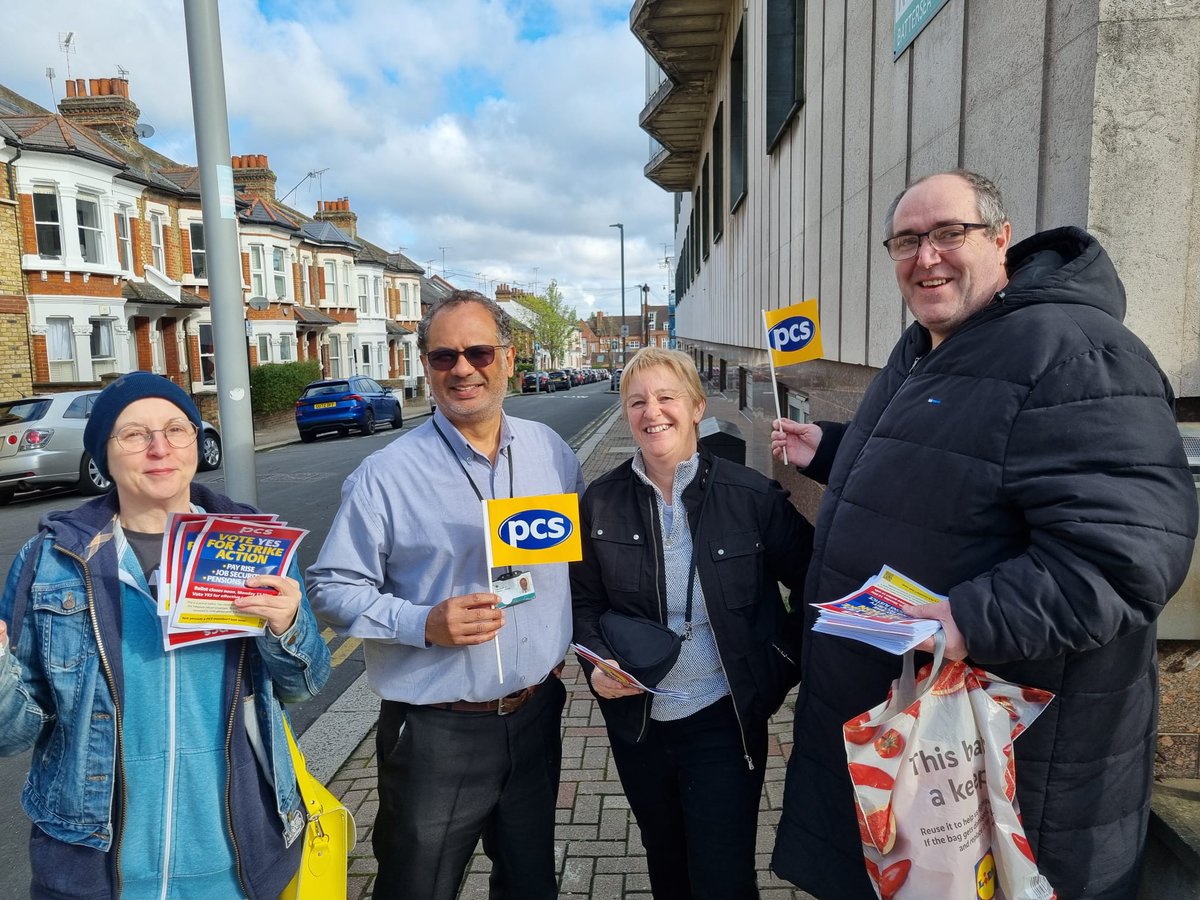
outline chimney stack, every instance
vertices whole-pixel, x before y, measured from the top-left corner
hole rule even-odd
[[[128,80],[123,78],[84,79],[80,78],[66,81],[66,95],[59,103],[59,113],[72,123],[96,130],[131,148],[138,145],[139,139],[136,130],[141,110],[129,99]]]
[[[269,169],[268,156],[260,154],[233,156],[231,160],[235,188],[237,192],[273,201],[276,197],[276,174]]]
[[[348,197],[343,197],[335,200],[325,201],[318,201],[315,218],[320,221],[329,221],[352,238],[357,238],[357,215],[351,209]]]

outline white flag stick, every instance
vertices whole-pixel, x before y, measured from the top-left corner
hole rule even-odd
[[[762,311],[764,325],[764,329],[767,340],[768,352],[771,363],[770,367],[772,378],[772,383],[777,419],[780,420],[780,429],[782,432],[782,414],[780,410],[779,394],[776,373],[770,340],[770,330],[767,321],[767,310]],[[785,431],[785,436],[783,448],[783,465],[788,466],[788,460],[786,442],[787,436]]]
[[[491,541],[491,527],[487,500],[483,499],[482,506],[485,529],[485,547],[486,571],[485,581],[490,591],[492,583],[493,555]],[[501,653],[499,645],[499,631],[493,640],[495,650],[498,676],[500,684],[504,684]]]

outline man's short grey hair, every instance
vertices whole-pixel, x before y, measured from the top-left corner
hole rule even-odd
[[[428,350],[428,334],[433,318],[445,310],[469,303],[479,304],[490,313],[495,321],[499,343],[503,345],[511,345],[513,341],[513,331],[510,317],[494,300],[476,291],[468,290],[457,290],[432,305],[418,325],[417,334],[418,349],[422,354]]]
[[[986,225],[988,234],[993,237],[999,233],[1005,222],[1009,221],[1000,190],[996,184],[985,176],[966,169],[956,169],[945,172],[926,176],[913,182],[901,191],[890,204],[885,217],[884,230],[886,236],[891,238],[895,212],[899,203],[911,188],[939,174],[956,175],[969,183],[974,191],[980,224]]]

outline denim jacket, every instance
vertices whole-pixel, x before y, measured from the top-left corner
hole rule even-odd
[[[118,499],[110,493],[69,512],[50,513],[42,522],[42,531],[22,548],[11,569],[0,602],[0,620],[10,623],[11,653],[0,661],[0,755],[13,755],[34,746],[31,769],[21,800],[28,815],[41,830],[62,844],[119,852],[123,802],[122,711],[125,702],[121,654],[121,593],[117,541],[113,539]],[[226,641],[224,692],[228,774],[224,794],[240,879],[250,897],[275,897],[295,871],[305,817],[283,726],[281,701],[296,702],[314,696],[328,679],[331,658],[305,596],[295,623],[282,637],[266,636]],[[206,512],[228,513],[254,511],[194,483],[191,501]],[[251,693],[264,760],[257,760],[240,707]],[[262,770],[269,759],[272,771],[266,780]],[[33,859],[36,885],[40,860]],[[262,799],[273,794],[273,809]]]

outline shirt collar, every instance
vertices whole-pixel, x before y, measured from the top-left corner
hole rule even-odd
[[[491,464],[487,457],[477,451],[446,416],[440,408],[435,408],[433,415],[434,423],[438,426],[449,442],[452,450],[459,459],[465,462],[477,457]],[[514,433],[505,413],[501,410],[500,439],[497,451],[498,456],[514,441]]]
[[[673,477],[672,488],[672,505],[681,498],[684,491],[696,476],[700,463],[698,450],[688,458],[677,464]],[[661,496],[661,492],[658,488],[649,478],[646,473],[641,449],[637,448],[632,461],[632,469],[644,483],[648,485]]]

